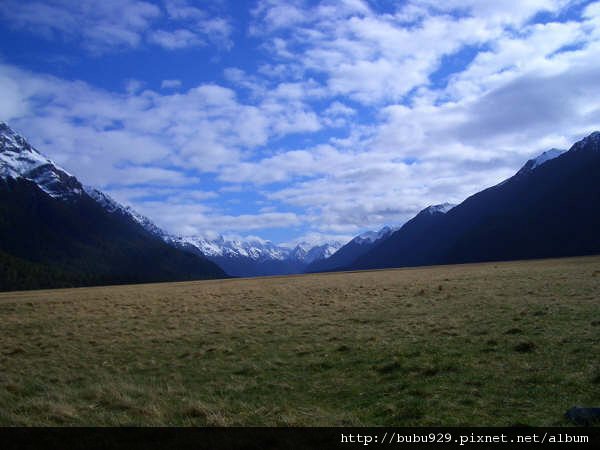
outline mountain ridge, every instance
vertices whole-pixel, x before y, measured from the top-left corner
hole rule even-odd
[[[9,222],[18,230],[20,224],[14,219],[24,212],[10,209],[19,207],[7,193],[13,193],[24,204],[31,202],[55,219],[71,221],[71,238],[85,240],[86,236],[76,226],[78,221],[93,229],[95,225],[67,209],[76,205],[115,232],[119,231],[135,241],[153,238],[151,248],[163,245],[204,261],[200,265],[214,276],[224,276],[226,272],[236,276],[274,275],[335,270],[348,270],[536,257],[571,255],[600,251],[600,244],[585,223],[585,217],[591,217],[591,223],[600,225],[598,214],[590,205],[599,203],[600,197],[591,169],[598,166],[600,155],[600,132],[596,131],[573,144],[569,150],[550,149],[529,160],[511,177],[471,196],[458,205],[445,203],[425,208],[400,227],[384,227],[378,231],[363,232],[345,244],[335,242],[313,245],[303,242],[293,247],[278,245],[259,239],[235,239],[176,236],[161,229],[150,219],[123,205],[96,188],[82,185],[77,178],[39,152],[4,122],[0,122],[0,188],[4,202],[4,236],[0,236],[0,256],[12,267],[20,267],[30,263],[33,271],[52,273],[60,279],[74,267],[64,260],[54,267],[47,257],[29,255],[11,246]],[[176,275],[164,266],[165,276],[155,271],[152,279],[167,279]],[[556,205],[562,205],[563,210],[575,210],[573,217],[563,217],[560,224],[553,217],[565,215]],[[569,242],[560,230],[567,223],[574,236]],[[21,244],[33,254],[40,251],[33,244]],[[199,274],[184,264],[187,278]],[[137,281],[144,278],[141,272],[129,277]],[[42,224],[47,218],[29,212]],[[94,253],[94,248],[87,243],[84,251]],[[533,225],[540,230],[537,234],[527,230]],[[97,242],[102,241],[100,230],[95,230]],[[550,236],[553,240],[545,241],[539,236]],[[170,253],[171,258],[182,260],[179,256]],[[116,281],[121,282],[128,277],[117,277]]]
[[[110,214],[118,213],[136,222],[151,234],[172,246],[207,258],[220,265],[226,265],[237,276],[260,274],[276,274],[301,273],[306,265],[314,261],[328,257],[340,247],[341,243],[331,242],[315,246],[305,243],[300,243],[294,247],[290,248],[263,241],[226,240],[222,237],[212,240],[200,237],[188,236],[183,237],[168,233],[147,217],[113,199],[110,195],[94,187],[80,184],[79,180],[57,164],[39,152],[4,122],[0,122],[0,146],[3,150],[0,154],[0,177],[5,178],[10,177],[30,180],[50,196],[62,200],[80,198],[85,194],[94,200]],[[240,259],[240,265],[247,268],[243,270],[237,270],[235,259]],[[266,267],[254,269],[245,267],[253,264]],[[281,268],[276,266],[280,260]]]
[[[431,224],[426,232],[421,231],[412,237],[403,227],[387,239],[384,243],[371,250],[343,269],[349,270],[490,261],[583,255],[600,253],[600,238],[594,230],[600,228],[600,212],[594,205],[600,204],[600,187],[597,182],[597,173],[600,169],[600,132],[595,132],[573,144],[570,149],[544,161],[527,171],[520,170],[513,176],[499,184],[480,191],[453,208],[436,223]]]
[[[212,239],[197,237],[181,237],[165,234],[164,239],[174,245],[199,252],[218,265],[231,275],[244,277],[249,276],[281,275],[303,273],[307,265],[319,260],[326,259],[341,247],[341,243],[335,241],[317,245],[306,243],[300,243],[293,247],[277,245],[269,241],[257,240],[246,240],[226,239],[222,236]]]
[[[34,149],[24,138],[3,123],[0,127],[0,256],[4,266],[0,273],[0,289],[4,290],[168,281],[178,281],[225,277],[225,273],[211,261],[168,245],[148,231],[128,214],[120,209],[109,210],[86,192],[80,181]]]

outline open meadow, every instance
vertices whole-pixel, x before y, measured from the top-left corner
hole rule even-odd
[[[0,425],[239,425],[332,426],[487,425],[568,425],[563,413],[573,405],[600,406],[600,257],[580,258],[264,278],[4,293],[0,294]]]

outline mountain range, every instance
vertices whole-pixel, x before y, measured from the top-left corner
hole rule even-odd
[[[163,239],[171,244],[205,256],[220,266],[230,275],[243,277],[295,274],[303,273],[312,262],[326,260],[340,248],[342,244],[335,241],[316,246],[305,242],[300,243],[293,247],[281,246],[276,245],[271,242],[258,239],[239,240],[235,239],[228,240],[221,236],[212,240],[202,237],[183,237],[164,234]]]
[[[375,246],[389,237],[395,230],[387,225],[378,231],[367,231],[357,236],[334,253],[330,257],[317,260],[310,263],[306,268],[306,272],[322,272],[333,271],[339,268],[343,268],[351,264],[360,256],[366,253]]]
[[[293,247],[278,245],[256,238],[246,240],[173,235],[163,230],[147,218],[95,188],[82,185],[78,179],[44,156],[5,124],[0,121],[0,290],[124,283],[186,280],[238,276],[278,275],[307,272],[317,272],[583,255],[600,253],[600,186],[597,181],[600,168],[600,133],[595,132],[573,145],[569,151],[551,149],[528,161],[515,175],[499,184],[477,193],[458,205],[444,204],[427,207],[402,226],[363,233],[344,245],[334,242],[315,246],[304,242]]]
[[[600,186],[598,175],[600,171],[600,132],[595,132],[573,145],[568,151],[552,149],[529,161],[513,176],[499,184],[473,195],[457,206],[435,213],[428,209],[422,211],[399,229],[348,264],[338,266],[333,270],[353,270],[491,261],[587,255],[600,253]]]
[[[302,273],[310,263],[330,256],[342,245],[338,241],[317,245],[301,243],[293,247],[281,246],[260,239],[240,240],[227,240],[221,236],[215,239],[193,236],[176,236],[168,233],[130,207],[121,204],[96,188],[82,185],[77,178],[40,153],[5,123],[0,123],[0,198],[5,200],[0,208],[0,258],[3,262],[0,289],[67,286],[94,284],[198,279],[229,276],[251,276]],[[19,273],[36,272],[25,282],[18,281]],[[151,256],[159,249],[167,253],[158,259]],[[131,265],[132,258],[139,262]],[[53,225],[48,229],[49,219]],[[43,276],[40,271],[49,272]]]
[[[0,123],[0,290],[81,286],[90,285],[189,280],[226,277],[226,272],[206,258],[172,247],[145,228],[131,210],[112,203],[98,191],[83,186],[75,177],[41,154],[4,123]]]
[[[229,275],[237,277],[280,275],[303,273],[308,265],[313,262],[328,258],[340,248],[342,244],[335,241],[315,246],[305,242],[300,243],[293,247],[281,246],[258,238],[240,239],[226,239],[222,236],[212,239],[200,236],[179,236],[170,234],[159,227],[146,217],[136,212],[130,207],[124,206],[114,200],[108,195],[96,189],[85,186],[85,191],[108,211],[119,211],[138,223],[150,233],[172,246],[200,256],[214,262]]]

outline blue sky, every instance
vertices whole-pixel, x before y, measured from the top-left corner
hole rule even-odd
[[[51,0],[45,1],[4,0],[0,14],[0,116],[37,147],[87,184],[94,185],[141,212],[172,233],[190,235],[258,236],[279,243],[343,241],[364,230],[400,224],[431,203],[456,202],[513,174],[529,158],[551,147],[566,148],[575,140],[600,127],[600,2],[557,0],[456,0],[234,1]]]

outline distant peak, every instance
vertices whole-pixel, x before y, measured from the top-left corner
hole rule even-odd
[[[9,126],[6,122],[0,121],[0,135],[10,138],[14,139],[15,138],[19,138],[20,140],[24,140],[20,135]]]
[[[388,226],[384,226],[378,232],[372,231],[367,231],[355,237],[353,241],[359,244],[367,243],[371,244],[389,235],[397,229]]]
[[[589,138],[596,139],[600,139],[600,131],[594,131],[587,137]]]
[[[533,166],[530,168],[533,169],[563,154],[566,150],[553,148],[546,151],[541,154],[535,158],[530,161],[533,161]]]
[[[600,145],[600,131],[595,131],[593,132],[576,143],[575,143],[573,147],[578,148],[580,148],[589,145]]]
[[[563,149],[552,148],[527,161],[519,171],[517,175],[529,172],[535,169],[549,161],[554,159],[562,155],[566,151]]]
[[[19,135],[4,122],[0,122],[0,178],[23,178],[33,182],[42,190],[52,197],[57,198],[70,198],[74,196],[80,196],[83,192],[83,188],[78,180],[45,156],[40,153],[28,143],[26,139]]]
[[[19,153],[31,153],[36,155],[40,155],[38,151],[29,144],[26,139],[16,132],[4,122],[0,122],[0,152],[7,153],[14,153],[15,155]]]
[[[252,259],[256,261],[279,260],[299,261],[307,264],[317,259],[322,259],[330,256],[343,245],[338,242],[332,241],[317,245],[306,242],[299,242],[294,247],[283,245],[277,245],[272,242],[255,236],[243,238],[231,238],[220,235],[217,237],[181,236],[164,235],[163,240],[181,245],[192,245],[202,252],[205,256],[234,258],[241,257]]]
[[[6,137],[10,138],[14,138],[18,136],[18,134],[10,127],[4,122],[0,122],[0,135]]]
[[[456,206],[455,204],[447,203],[442,203],[444,204],[432,205],[424,209],[423,212],[426,212],[430,214],[445,214],[450,211],[450,210]]]

